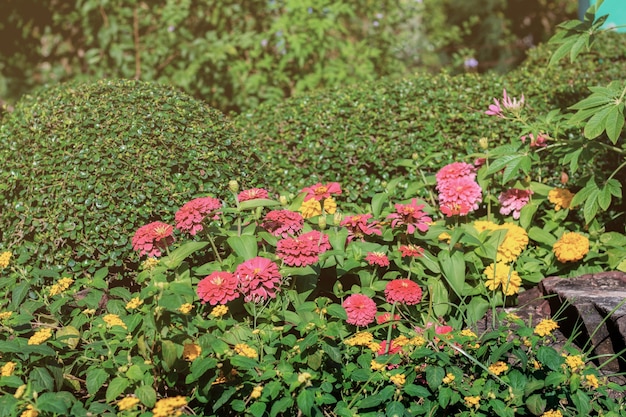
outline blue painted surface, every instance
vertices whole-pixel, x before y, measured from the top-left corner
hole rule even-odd
[[[605,28],[616,26],[623,26],[615,30],[622,32],[626,32],[626,0],[604,0],[596,16],[601,16],[607,14],[609,15],[607,20],[603,26]],[[585,12],[591,4],[595,4],[595,0],[579,0],[579,19],[582,20]]]

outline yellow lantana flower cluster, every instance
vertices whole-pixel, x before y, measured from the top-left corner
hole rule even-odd
[[[190,303],[185,303],[181,305],[177,310],[183,314],[189,314],[193,308],[193,305]]]
[[[117,314],[108,314],[103,317],[103,319],[108,327],[119,326],[124,327],[122,328],[127,329],[126,325]]]
[[[8,266],[11,258],[12,257],[12,253],[8,251],[7,251],[0,253],[0,268],[4,268]]]
[[[455,380],[455,375],[451,373],[447,373],[445,377],[442,380],[443,383],[445,384],[449,384]]]
[[[569,190],[561,188],[555,188],[550,190],[548,194],[548,199],[551,203],[555,204],[555,211],[559,211],[561,208],[568,209],[574,196]]]
[[[216,318],[219,318],[225,315],[228,311],[228,307],[224,305],[217,305],[217,306],[213,308],[210,314],[212,316]]]
[[[0,376],[5,377],[11,376],[13,374],[16,364],[15,362],[8,362],[0,368]]]
[[[545,412],[540,416],[543,417],[563,417],[562,413],[558,410],[550,410]]]
[[[466,406],[471,407],[476,407],[478,408],[480,401],[480,397],[478,396],[465,396],[464,399]]]
[[[187,361],[192,361],[199,357],[202,351],[201,347],[198,345],[194,343],[186,343],[184,344],[183,353],[183,358]]]
[[[561,237],[553,246],[553,250],[558,260],[564,263],[569,261],[574,262],[582,259],[589,251],[589,241],[587,237],[574,232],[566,232]]]
[[[50,296],[54,296],[63,292],[69,288],[70,286],[74,281],[72,278],[64,277],[65,278],[61,278],[58,282],[51,286],[49,294]]]
[[[181,416],[183,412],[183,407],[187,406],[187,401],[185,397],[181,396],[174,397],[161,399],[156,402],[155,406],[152,411],[154,417],[177,417]]]
[[[28,345],[39,345],[41,344],[50,338],[51,338],[52,334],[52,329],[50,328],[40,328],[35,334],[30,337],[28,341]]]
[[[564,355],[565,357],[565,362],[570,369],[574,372],[583,368],[585,364],[584,360],[583,360],[581,355]]]
[[[0,312],[0,321],[3,321],[8,319],[12,316],[13,312],[11,311]]]
[[[369,332],[359,332],[350,338],[345,340],[344,343],[349,346],[369,346],[373,341],[373,335]]]
[[[131,409],[137,405],[140,401],[137,397],[127,396],[117,402],[117,405],[120,411],[128,410]]]
[[[390,381],[399,387],[403,386],[406,382],[406,378],[404,374],[398,374],[390,376]]]
[[[38,410],[35,409],[33,405],[29,404],[26,409],[26,410],[21,413],[20,416],[21,417],[37,417],[39,414]]]
[[[509,369],[508,365],[504,362],[502,361],[498,361],[489,366],[488,368],[493,374],[498,375],[508,370]]]
[[[149,257],[149,258],[142,262],[141,266],[142,270],[151,270],[156,267],[159,263],[158,259],[153,257]]]
[[[495,264],[491,264],[484,269],[484,274],[487,278],[485,284],[488,289],[494,291],[501,287],[502,291],[505,295],[510,296],[518,293],[522,282],[517,271],[511,270],[511,266],[504,262],[498,262]]]
[[[534,333],[543,337],[551,334],[555,329],[559,328],[557,322],[551,319],[543,319],[535,326]]]
[[[242,344],[236,344],[234,348],[235,353],[242,356],[250,358],[255,359],[259,356],[255,349],[251,347],[244,343],[240,343]]]
[[[263,386],[261,385],[259,385],[254,387],[250,395],[251,400],[252,399],[256,399],[260,398],[262,394]]]
[[[134,297],[126,304],[125,308],[128,310],[130,310],[135,309],[139,307],[143,304],[143,300],[142,300],[138,297]]]

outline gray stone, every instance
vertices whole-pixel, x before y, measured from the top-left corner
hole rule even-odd
[[[614,271],[583,275],[572,278],[548,277],[542,280],[540,287],[543,293],[548,299],[552,315],[559,323],[560,328],[563,333],[574,338],[576,344],[582,348],[592,349],[592,356],[596,356],[596,361],[604,371],[613,372],[626,371],[626,355],[623,351],[626,347],[626,273]]]

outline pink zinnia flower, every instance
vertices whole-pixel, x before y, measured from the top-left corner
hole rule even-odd
[[[331,248],[328,236],[315,230],[296,237],[292,237],[285,238],[277,242],[276,254],[286,265],[293,266],[304,266],[316,263],[319,259],[320,254]]]
[[[453,331],[454,330],[453,327],[452,327],[448,325],[443,325],[441,326],[435,326],[435,332],[437,335],[441,335],[449,333]]]
[[[175,241],[174,237],[172,236],[173,230],[172,226],[162,222],[156,221],[140,227],[135,233],[131,241],[132,243],[133,249],[139,251],[140,256],[145,255],[152,257],[159,257],[164,250]]]
[[[318,183],[310,187],[306,187],[300,191],[306,193],[304,200],[305,201],[312,199],[319,201],[330,198],[331,194],[341,194],[342,192],[339,183],[335,182],[332,182],[325,185]]]
[[[288,210],[274,210],[267,213],[261,226],[274,236],[287,237],[291,235],[294,235],[301,230],[304,224],[303,216],[299,213]]]
[[[256,199],[268,199],[268,191],[264,189],[260,188],[253,188],[251,189],[244,190],[239,193],[237,197],[238,201],[241,202]]]
[[[502,206],[499,211],[504,215],[508,215],[513,211],[513,219],[519,219],[520,215],[520,210],[528,203],[533,192],[532,190],[523,190],[514,188],[503,192],[497,197]]]
[[[208,302],[210,305],[223,304],[238,298],[240,294],[238,290],[238,279],[230,272],[215,271],[203,279],[198,283],[197,290],[198,295],[203,304]]]
[[[476,175],[476,171],[475,167],[468,163],[462,162],[455,162],[445,166],[438,171],[436,175],[436,179],[438,184],[452,180],[460,178],[464,178],[468,177],[475,180]]]
[[[346,311],[348,317],[346,322],[358,326],[366,326],[374,321],[376,313],[376,303],[368,296],[361,294],[352,294],[345,299],[342,306]]]
[[[240,290],[243,295],[246,302],[252,301],[256,303],[265,301],[268,298],[275,298],[277,288],[280,284],[282,279],[278,267],[275,263],[268,259],[260,257],[256,257],[242,263],[236,268],[235,275],[238,281]]]
[[[176,227],[180,230],[189,232],[192,236],[203,229],[202,223],[206,217],[217,210],[221,207],[221,202],[217,199],[210,197],[200,197],[192,200],[183,205],[175,214]]]
[[[391,321],[391,314],[388,312],[384,313],[383,313],[376,316],[376,320],[377,324],[383,324],[387,322]],[[393,319],[395,321],[400,320],[400,315],[396,314],[394,314]],[[393,326],[395,329],[395,324]]]
[[[414,305],[420,303],[422,296],[422,290],[418,284],[409,279],[395,279],[388,283],[385,289],[386,300],[391,304],[396,303],[394,302],[403,303],[409,305]]]
[[[366,261],[372,266],[377,265],[381,267],[388,267],[390,264],[389,260],[386,254],[379,252],[369,252],[365,258]]]
[[[411,244],[407,245],[402,245],[398,248],[401,253],[401,257],[412,257],[416,258],[418,257],[422,257],[424,253],[424,249],[422,247]]]
[[[347,216],[341,221],[340,226],[345,226],[348,230],[348,241],[352,241],[354,238],[363,240],[364,236],[375,235],[382,236],[382,231],[378,227],[377,222],[367,223],[372,217],[371,213],[359,215]]]
[[[429,224],[433,220],[425,214],[422,210],[425,206],[422,204],[418,205],[416,199],[412,199],[410,204],[395,204],[396,213],[392,213],[386,217],[392,220],[391,224],[392,228],[403,225],[407,225],[407,233],[412,234],[417,230],[424,232],[428,230]]]
[[[460,177],[460,178],[439,182],[437,186],[439,193],[439,202],[441,211],[449,217],[453,215],[466,215],[471,211],[478,209],[478,204],[482,199],[482,188],[470,177]]]

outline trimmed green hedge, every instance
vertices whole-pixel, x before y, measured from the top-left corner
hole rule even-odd
[[[242,130],[245,140],[260,151],[259,155],[265,162],[266,183],[275,185],[281,190],[293,192],[318,180],[339,181],[348,193],[348,201],[367,202],[374,193],[384,190],[385,181],[398,176],[414,179],[419,174],[415,168],[418,164],[428,172],[434,172],[443,165],[478,151],[478,139],[485,136],[495,145],[519,138],[520,133],[514,126],[484,114],[493,97],[501,97],[504,87],[510,95],[518,97],[523,93],[533,108],[539,112],[568,107],[589,94],[586,85],[603,84],[622,76],[623,62],[626,58],[625,36],[611,33],[603,37],[597,50],[598,58],[590,63],[584,58],[573,64],[564,61],[558,66],[546,68],[551,47],[542,46],[533,51],[528,61],[517,70],[504,76],[467,74],[453,77],[445,73],[437,75],[417,74],[399,81],[385,79],[372,83],[292,98],[276,106],[263,105],[253,111],[239,115],[234,121]]]
[[[30,265],[93,271],[94,266],[121,268],[132,259],[130,239],[139,226],[157,219],[172,220],[174,211],[193,197],[205,194],[223,194],[229,180],[236,179],[244,182],[255,175],[254,157],[239,139],[231,121],[220,112],[174,89],[137,81],[103,81],[90,84],[64,84],[40,91],[38,95],[21,99],[14,112],[5,117],[0,128],[0,152],[3,162],[0,168],[0,243],[23,251],[15,255],[29,258]]]

